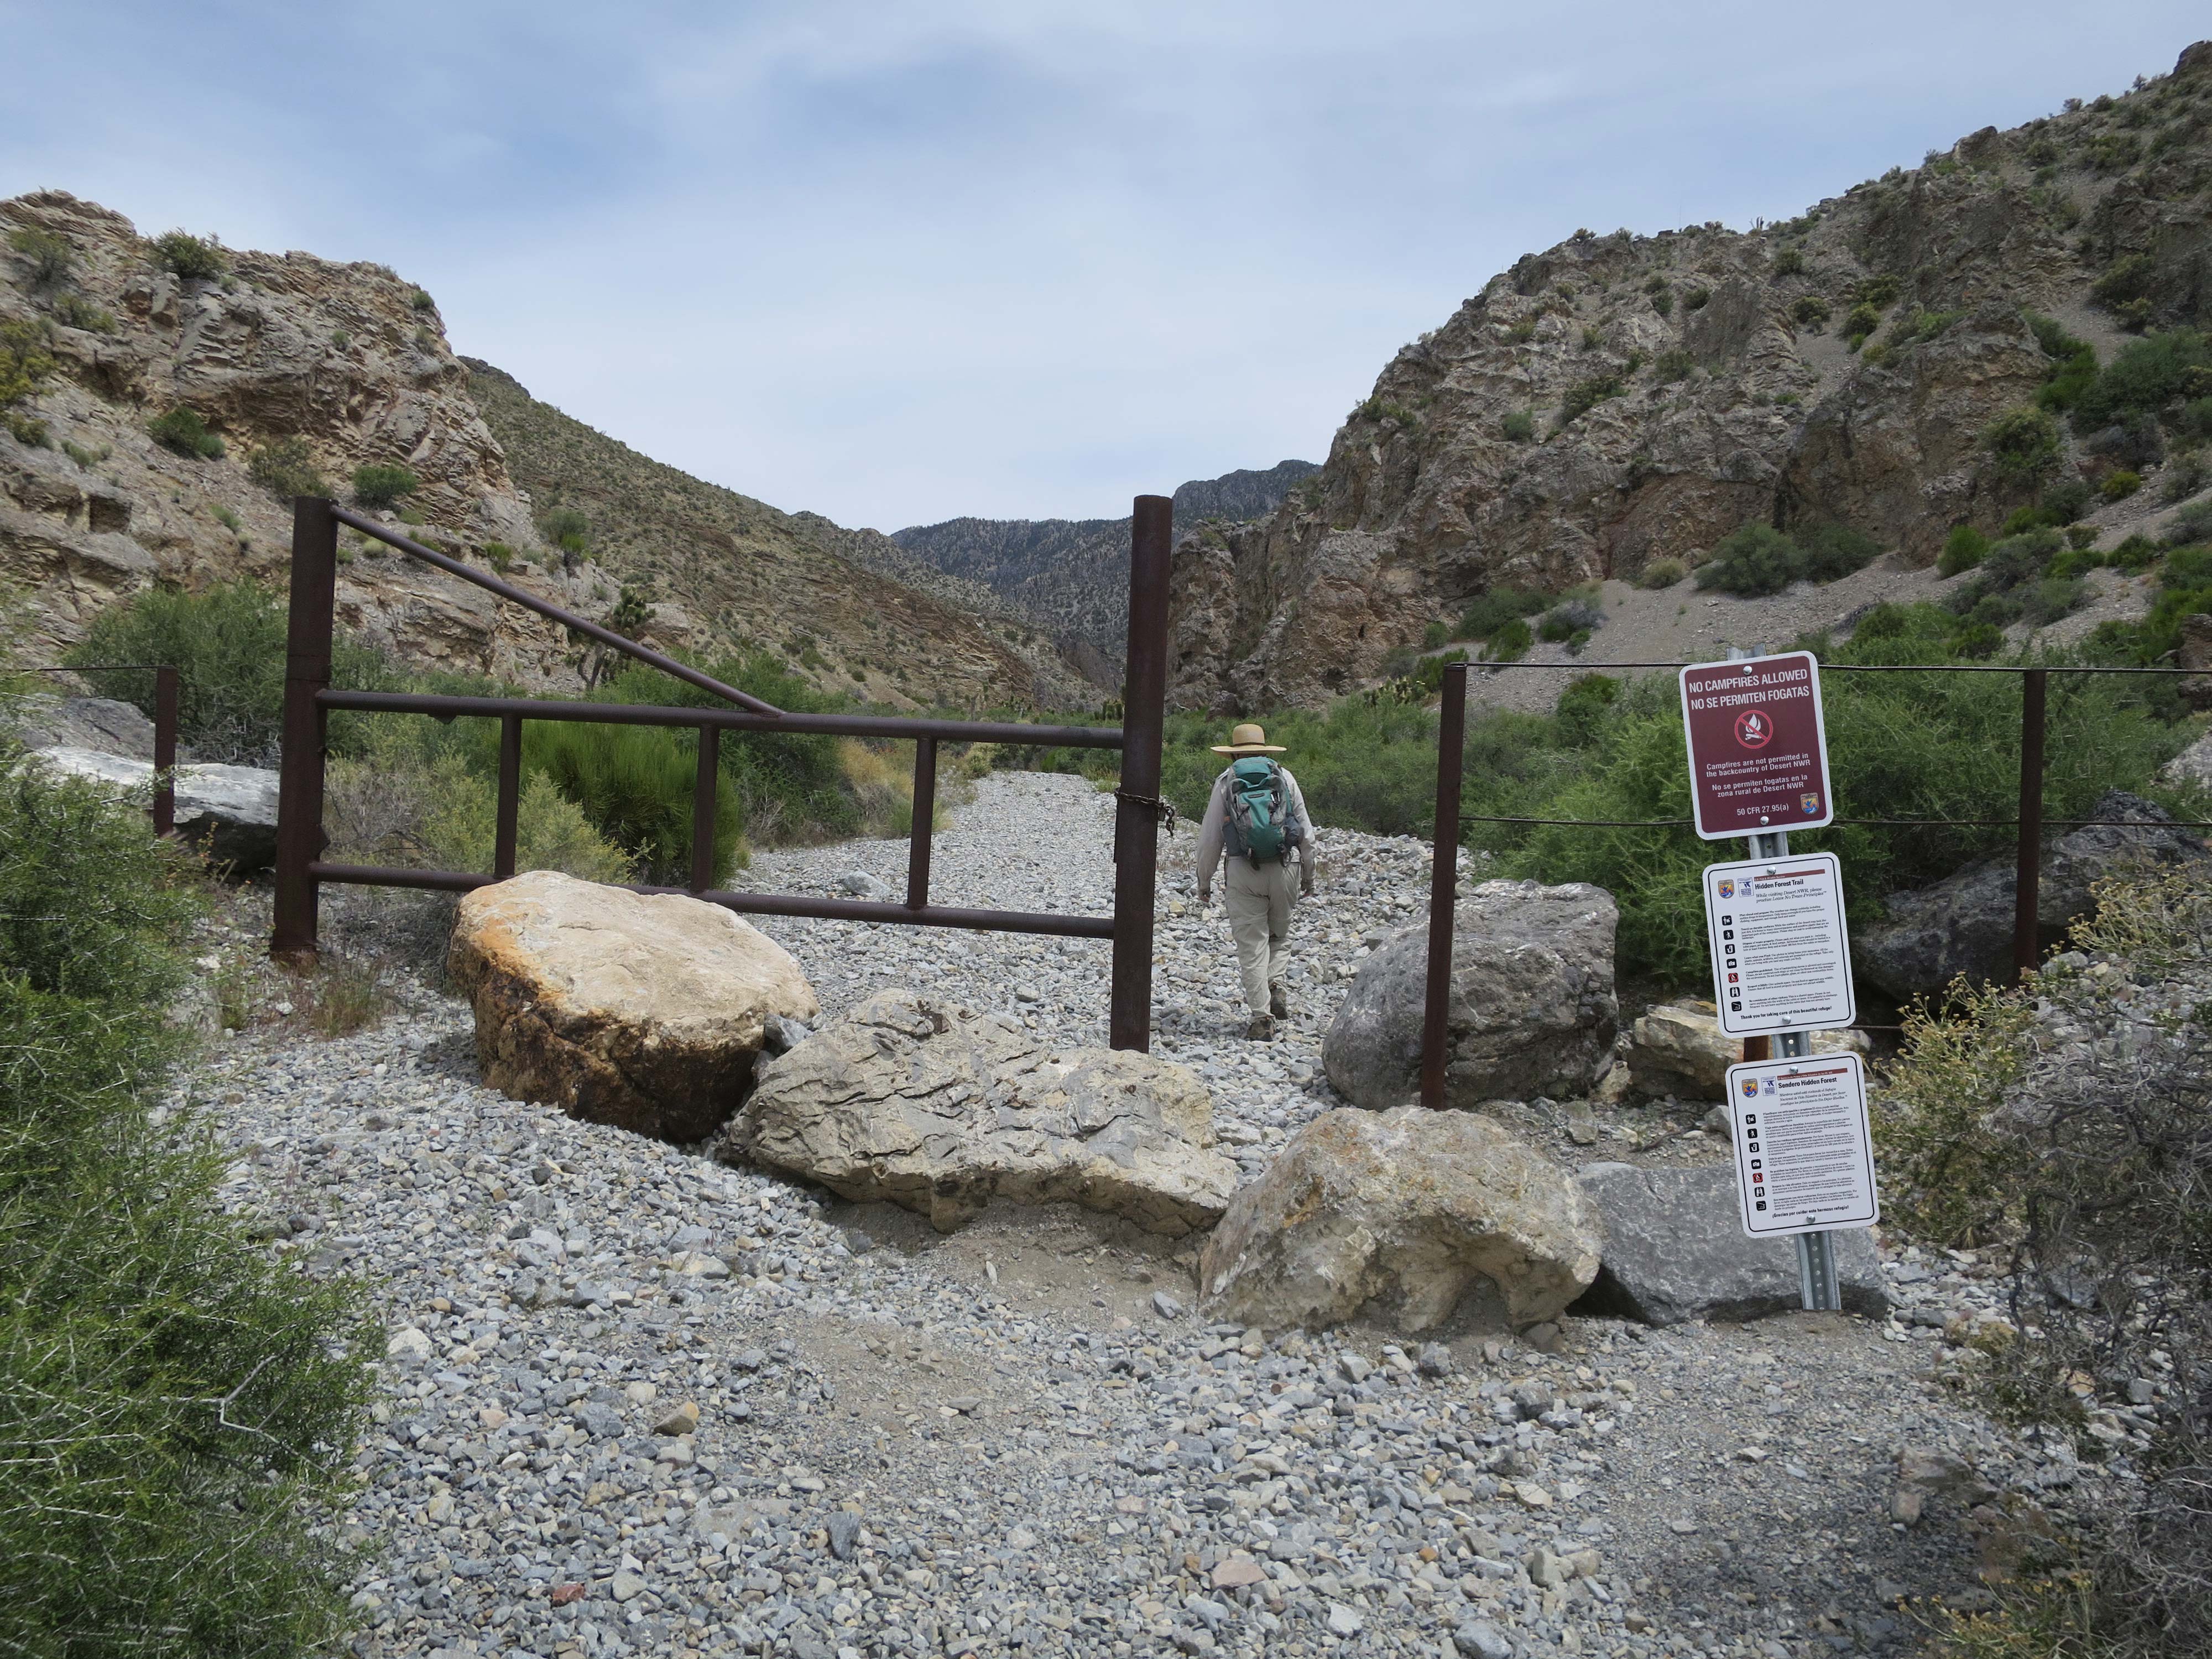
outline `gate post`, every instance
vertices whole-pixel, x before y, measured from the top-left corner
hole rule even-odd
[[[311,967],[317,955],[319,885],[310,868],[324,848],[325,714],[315,699],[329,684],[332,651],[337,526],[327,498],[296,497],[289,590],[271,957],[290,967]]]
[[[1437,1110],[1445,1107],[1449,1011],[1454,940],[1458,847],[1460,839],[1468,665],[1462,661],[1444,667],[1439,715],[1438,757],[1419,1098],[1423,1107]]]
[[[1120,787],[1116,794],[1115,915],[1109,1040],[1113,1048],[1149,1052],[1152,961],[1168,619],[1168,581],[1172,537],[1172,501],[1165,496],[1139,495],[1133,505]]]
[[[2022,672],[2022,705],[2012,982],[2015,984],[2035,969],[2039,959],[2039,868],[2043,806],[2047,671],[2038,666]]]

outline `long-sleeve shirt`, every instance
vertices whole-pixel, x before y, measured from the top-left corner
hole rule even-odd
[[[1216,779],[1200,827],[1196,868],[1198,886],[1202,890],[1210,888],[1222,862],[1225,850],[1228,798],[1234,771],[1233,763]],[[1314,865],[1314,839],[1311,823],[1297,781],[1287,768],[1281,768],[1287,831],[1310,885]]]

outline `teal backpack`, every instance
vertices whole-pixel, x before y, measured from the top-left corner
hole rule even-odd
[[[1248,857],[1256,868],[1263,860],[1280,862],[1285,857],[1290,842],[1281,768],[1273,760],[1249,756],[1233,763],[1226,815],[1231,854]]]

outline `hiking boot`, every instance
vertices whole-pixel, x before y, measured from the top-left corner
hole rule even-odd
[[[1269,982],[1270,1014],[1273,1018],[1285,1018],[1291,1013],[1285,989],[1281,981]]]
[[[1274,1036],[1274,1020],[1271,1015],[1261,1014],[1254,1016],[1249,1024],[1245,1035],[1247,1040],[1265,1042],[1273,1040]]]

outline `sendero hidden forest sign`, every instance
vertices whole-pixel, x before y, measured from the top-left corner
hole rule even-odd
[[[1825,826],[1833,819],[1816,658],[1802,651],[1685,667],[1680,675],[1697,835],[1716,840]]]

